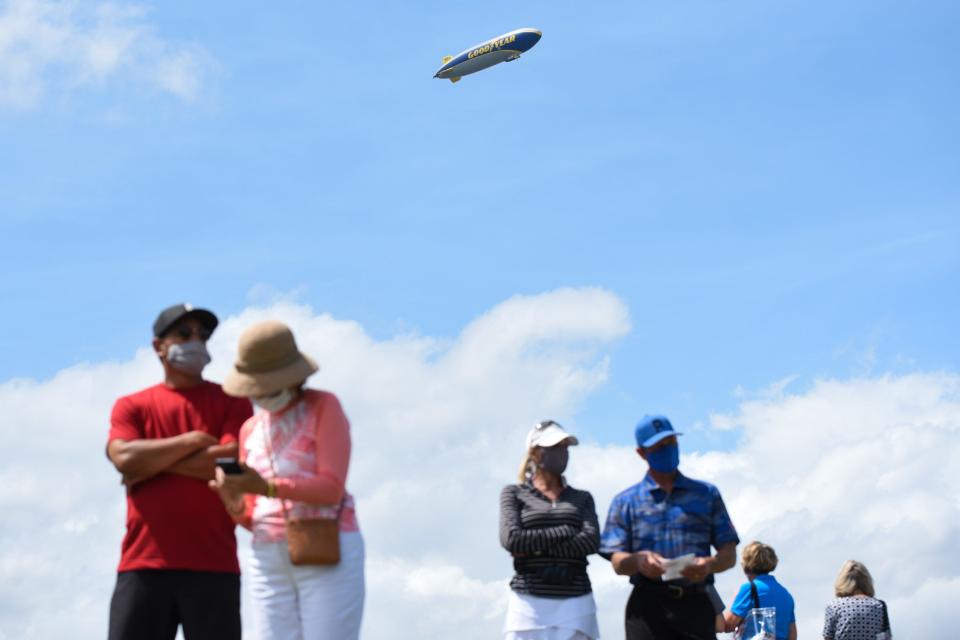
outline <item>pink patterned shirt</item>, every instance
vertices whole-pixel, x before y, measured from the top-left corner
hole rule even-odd
[[[359,531],[353,498],[345,489],[351,447],[348,421],[336,396],[328,391],[304,390],[303,396],[294,404],[277,413],[259,411],[246,421],[240,431],[240,458],[263,477],[275,481],[278,497],[273,499],[260,495],[246,494],[244,514],[236,520],[253,531],[253,543],[283,541],[286,537],[284,514],[281,504],[283,499],[290,517],[335,519],[342,499],[343,506],[340,512],[340,531]],[[269,456],[272,451],[273,465]]]

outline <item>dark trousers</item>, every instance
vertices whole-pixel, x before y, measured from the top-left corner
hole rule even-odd
[[[706,592],[698,590],[694,591],[688,590],[679,597],[665,589],[635,586],[627,604],[625,618],[626,640],[716,640],[715,629],[715,613],[714,608]]]
[[[182,625],[185,640],[241,640],[240,605],[240,578],[237,574],[172,570],[136,570],[119,573],[110,605],[109,640],[174,640],[178,626]]]

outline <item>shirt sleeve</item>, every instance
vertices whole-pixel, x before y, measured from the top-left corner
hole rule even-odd
[[[826,640],[833,640],[835,635],[837,619],[836,618],[836,611],[832,605],[828,604],[825,610],[824,622],[823,637]]]
[[[242,398],[236,398],[230,397],[226,417],[224,423],[221,428],[220,444],[227,444],[238,441],[240,430],[248,418],[252,417],[252,406],[249,400]]]
[[[582,521],[581,529],[572,537],[553,548],[549,552],[560,557],[584,557],[597,552],[599,545],[599,525],[594,502],[591,494],[587,493],[585,500],[579,511]]]
[[[752,607],[750,588],[750,583],[748,582],[741,586],[730,608],[730,611],[737,616],[741,618],[745,618],[747,613]]]
[[[570,525],[560,525],[548,527],[525,529],[521,522],[519,502],[516,497],[517,485],[509,485],[502,490],[500,498],[500,543],[507,551],[517,554],[535,554],[542,553],[569,539],[577,533],[577,529]]]
[[[123,397],[116,401],[112,410],[110,420],[110,428],[108,438],[108,442],[118,439],[127,440],[134,440],[143,438],[143,426],[139,411],[129,397]]]
[[[714,489],[714,496],[712,510],[712,527],[711,544],[716,548],[731,542],[740,543],[739,537],[729,516],[722,498],[718,490]]]
[[[238,524],[249,530],[252,529],[252,516],[257,496],[256,494],[244,493],[244,509],[242,513],[230,513],[231,518]],[[240,462],[244,463],[246,459],[246,441],[252,429],[252,421],[247,419],[244,423],[239,432],[239,447],[238,457]]]
[[[603,556],[608,559],[616,552],[633,552],[632,525],[628,499],[618,496],[613,501],[609,509],[607,518],[601,538],[599,552]]]
[[[277,478],[275,482],[278,497],[293,500],[322,505],[336,505],[343,499],[351,449],[349,423],[338,399],[332,394],[327,394],[318,409],[319,413],[315,422],[316,434],[316,464],[315,475],[311,477]]]

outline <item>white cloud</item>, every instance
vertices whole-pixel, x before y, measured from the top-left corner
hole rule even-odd
[[[395,620],[416,610],[415,637],[438,637],[453,624],[471,628],[472,637],[486,638],[497,632],[510,561],[497,544],[497,498],[500,487],[514,476],[528,424],[546,415],[569,420],[585,396],[607,379],[602,347],[629,330],[626,307],[616,296],[597,289],[578,289],[510,299],[468,325],[455,340],[406,335],[375,341],[359,325],[283,301],[225,319],[211,343],[211,378],[221,379],[233,357],[239,333],[251,323],[264,318],[281,318],[292,326],[303,349],[317,358],[323,367],[312,383],[338,392],[352,422],[355,451],[349,484],[359,501],[359,518],[367,540],[369,587],[365,638],[397,638]],[[103,452],[110,406],[117,396],[156,382],[160,371],[149,349],[141,349],[131,361],[71,367],[47,381],[13,380],[0,385],[0,405],[6,418],[3,434],[16,454],[0,474],[0,505],[18,515],[1,525],[6,543],[0,553],[0,627],[15,637],[59,637],[68,628],[73,638],[102,637],[119,548],[123,508],[122,492]],[[439,597],[444,607],[429,606]]]
[[[793,378],[776,382],[743,402],[734,414],[711,417],[712,428],[739,429],[739,445],[731,452],[684,453],[680,466],[688,475],[717,483],[743,542],[759,539],[775,547],[781,560],[775,575],[795,596],[800,637],[820,637],[824,604],[832,597],[832,583],[844,559],[864,561],[874,575],[879,596],[889,603],[894,630],[902,637],[948,638],[952,624],[947,605],[960,593],[960,561],[955,552],[960,530],[960,479],[954,474],[960,463],[960,376],[947,373],[919,373],[911,375],[817,381],[804,392],[787,393]],[[572,456],[571,483],[592,490],[602,521],[612,496],[638,479],[644,469],[629,442],[621,446],[580,446]],[[622,637],[622,612],[626,596],[622,580],[611,580],[609,566],[600,560],[591,567],[605,637]],[[718,576],[718,588],[728,606],[744,578],[738,567]]]
[[[818,381],[803,393],[786,393],[790,381],[777,381],[742,404],[734,415],[712,416],[712,428],[739,429],[740,444],[731,452],[684,453],[681,466],[688,475],[716,483],[720,488],[743,541],[761,539],[776,548],[782,560],[776,575],[795,595],[801,637],[817,637],[821,630],[823,607],[832,596],[832,583],[842,562],[851,557],[865,562],[874,574],[879,596],[888,601],[895,630],[908,637],[944,637],[950,622],[946,605],[960,588],[960,561],[954,552],[960,528],[960,482],[952,472],[960,466],[960,376],[946,373],[919,373],[914,375]],[[594,496],[602,521],[612,496],[639,479],[644,470],[629,441],[620,446],[584,445],[573,452],[569,477],[573,485],[590,489]],[[622,637],[622,613],[627,594],[624,581],[613,576],[606,562],[594,561],[591,569],[604,637]],[[738,568],[719,576],[718,587],[728,605],[744,577]]]
[[[80,88],[98,88],[114,81],[126,81],[172,95],[189,102],[199,97],[204,79],[212,65],[209,55],[199,46],[171,43],[158,36],[147,20],[147,11],[141,6],[102,2],[86,3],[70,0],[10,0],[0,6],[0,104],[23,109],[33,107],[48,94],[61,95]]]
[[[490,638],[499,635],[511,562],[497,542],[497,494],[514,477],[528,423],[550,415],[576,431],[580,403],[607,379],[605,349],[630,328],[625,305],[603,290],[577,289],[511,299],[483,314],[452,339],[408,335],[375,341],[358,325],[283,300],[225,319],[212,342],[212,379],[222,379],[241,330],[257,319],[280,318],[292,325],[302,348],[317,358],[323,367],[311,384],[338,392],[352,421],[355,447],[350,479],[368,549],[365,639],[439,638]],[[777,574],[796,596],[801,637],[816,637],[835,573],[844,559],[855,557],[871,567],[899,634],[941,638],[950,621],[947,606],[960,592],[960,562],[953,553],[960,528],[960,483],[949,472],[960,467],[960,377],[942,372],[903,376],[821,381],[798,393],[782,382],[744,400],[736,413],[711,418],[741,438],[734,451],[684,455],[682,466],[691,475],[719,485],[743,539],[759,538],[775,546],[782,557]],[[0,562],[0,629],[14,637],[102,637],[121,533],[123,501],[114,473],[102,455],[110,406],[117,396],[155,382],[160,371],[146,348],[129,361],[72,367],[45,382],[9,381],[0,385],[0,403],[11,460],[0,472],[0,502],[5,514]],[[570,483],[592,490],[602,519],[612,495],[639,479],[644,469],[627,441],[619,445],[583,444],[572,453]],[[599,558],[590,565],[605,638],[620,638],[627,585]],[[721,576],[720,589],[728,602],[743,577],[735,569]]]
[[[470,577],[460,565],[436,558],[432,558],[428,555],[410,560],[373,555],[368,560],[368,593],[367,611],[372,615],[365,616],[365,637],[395,638],[399,637],[418,638],[446,637],[452,629],[457,631],[454,635],[459,638],[488,638],[496,634],[505,611],[508,579],[482,580]]]
[[[843,560],[853,558],[863,561],[872,570],[880,597],[889,599],[894,628],[909,637],[944,637],[949,620],[933,599],[918,598],[922,594],[945,589],[956,595],[960,570],[955,541],[960,534],[960,481],[954,472],[960,465],[960,376],[946,373],[918,373],[912,375],[818,381],[806,392],[790,394],[783,388],[778,395],[742,404],[735,416],[726,417],[743,428],[741,445],[732,453],[702,455],[689,460],[693,472],[713,479],[722,489],[744,540],[758,538],[776,547],[782,561],[776,575],[795,593],[801,637],[820,633],[823,603],[832,596],[832,582]],[[732,572],[723,579],[728,599],[740,576]]]

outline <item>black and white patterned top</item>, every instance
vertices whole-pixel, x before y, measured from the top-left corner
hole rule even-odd
[[[866,596],[852,596],[834,599],[826,605],[823,637],[827,640],[876,640],[878,633],[882,631],[884,626],[883,605],[878,599]]]
[[[591,585],[586,572],[587,556],[597,552],[599,544],[599,525],[591,493],[565,486],[554,503],[528,482],[522,485],[509,485],[503,489],[500,499],[500,539],[502,546],[514,556],[515,574],[510,584],[514,592],[544,597],[570,597],[584,595],[591,592]]]

